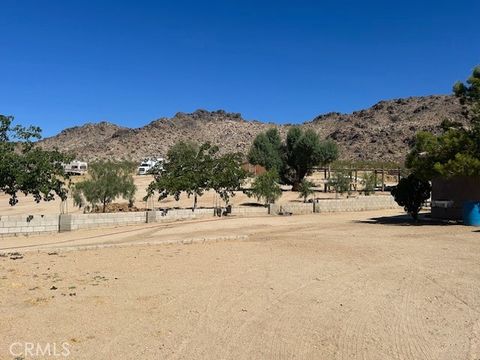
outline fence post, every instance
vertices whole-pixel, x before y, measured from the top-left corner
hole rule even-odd
[[[386,191],[385,190],[385,171],[382,167],[382,192]]]

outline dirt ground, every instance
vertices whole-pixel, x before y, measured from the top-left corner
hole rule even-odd
[[[11,343],[22,342],[68,344],[71,359],[339,359],[386,360],[391,359],[480,360],[480,234],[473,228],[456,225],[410,225],[395,211],[372,212],[275,217],[207,219],[167,224],[153,224],[23,238],[6,238],[0,240],[0,323],[0,359],[14,359],[9,350]],[[181,241],[195,243],[182,246]],[[178,242],[168,245],[161,242]]]

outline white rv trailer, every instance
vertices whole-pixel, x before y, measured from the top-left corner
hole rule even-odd
[[[138,166],[137,174],[140,175],[146,175],[151,173],[151,172],[154,168],[156,165],[160,170],[162,167],[162,163],[163,165],[164,160],[163,158],[159,158],[155,159],[151,158],[146,158],[148,159],[143,160],[139,167]]]
[[[85,162],[84,162],[76,160],[64,165],[65,172],[68,174],[73,175],[81,175],[85,174],[88,170],[88,164]]]

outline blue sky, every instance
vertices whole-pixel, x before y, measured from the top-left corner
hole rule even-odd
[[[0,113],[15,116],[19,123],[40,125],[47,137],[66,127],[104,120],[131,127],[139,127],[159,117],[171,116],[180,111],[191,112],[198,108],[239,112],[246,118],[283,123],[303,122],[323,113],[332,111],[349,112],[370,106],[382,99],[421,95],[450,93],[453,81],[465,79],[473,67],[480,62],[479,1],[301,1],[246,1],[154,1],[0,0]]]

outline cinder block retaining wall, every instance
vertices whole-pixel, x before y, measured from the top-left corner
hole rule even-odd
[[[146,212],[127,212],[123,213],[87,214],[70,214],[60,215],[60,231],[69,231],[81,229],[90,229],[103,227],[140,224],[146,222]]]
[[[275,214],[290,213],[295,215],[306,214],[310,214],[314,212],[314,203],[288,203],[283,205],[271,204],[270,207],[270,214],[275,215]]]
[[[388,209],[401,209],[391,196],[361,196],[356,198],[336,199],[328,199],[322,200],[312,203],[291,203],[280,205],[274,204],[270,205],[270,214],[290,213],[295,215],[302,214],[332,212],[346,212]]]
[[[258,207],[232,207],[232,215],[241,216],[253,216],[268,215],[269,213],[269,208],[267,207],[260,206]]]
[[[59,228],[59,215],[16,215],[14,216],[0,216],[0,236],[24,235],[45,233],[52,232],[58,232]]]
[[[136,224],[149,223],[187,219],[196,218],[215,215],[213,209],[198,209],[194,211],[190,209],[173,209],[175,210],[163,211],[133,212],[117,213],[95,214],[70,214],[60,215],[60,231],[69,231],[81,229],[92,229],[102,227],[132,225]]]
[[[325,200],[321,200],[314,204],[315,206],[314,210],[316,213],[329,212],[346,212],[375,210],[388,209],[402,209],[394,200],[393,196],[362,196],[357,198],[337,199]]]
[[[194,211],[190,209],[174,209],[167,211],[132,212],[126,213],[90,214],[80,214],[5,216],[0,216],[0,237],[69,231],[81,229],[91,229],[103,227],[112,227],[137,224],[162,222],[207,217],[213,217],[215,214],[213,209],[198,209]],[[356,198],[323,200],[313,203],[290,203],[282,205],[273,204],[268,207],[232,207],[232,215],[239,216],[257,216],[287,212],[294,214],[303,214],[329,212],[338,212],[389,209],[400,209],[391,196],[363,196]]]

